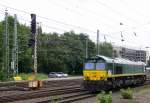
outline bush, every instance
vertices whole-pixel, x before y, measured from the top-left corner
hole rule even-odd
[[[6,73],[2,72],[1,70],[0,73],[0,81],[4,81],[7,80]]]
[[[112,94],[111,96],[112,92],[106,93],[103,91],[101,93],[97,95],[97,103],[112,103]]]
[[[128,89],[121,89],[120,92],[121,90],[121,95],[123,98],[124,99],[132,99],[133,97],[133,90],[130,88],[126,88]]]

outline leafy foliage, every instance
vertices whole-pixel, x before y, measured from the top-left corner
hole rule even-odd
[[[27,46],[29,34],[30,34],[30,30],[29,27],[26,26],[21,24],[18,21],[17,24],[17,28],[18,40],[19,48],[18,46],[19,51],[18,55],[19,59],[19,66],[18,64],[20,72],[25,72],[27,68],[28,69],[29,68],[29,64],[28,62],[30,61],[31,57],[31,52]],[[13,41],[14,25],[14,18],[11,16],[9,16],[8,19],[8,26],[9,42],[9,61],[11,62],[12,60],[12,54],[11,56],[12,51]],[[5,47],[3,47],[4,41],[3,42],[4,38],[3,37],[5,29],[4,31],[5,22],[4,24],[5,21],[1,21],[3,22],[0,22],[0,40],[1,38],[0,45],[1,49],[0,50],[0,55],[2,55],[0,59],[0,67],[2,67],[3,63],[2,65],[3,61],[3,51]],[[4,72],[4,74],[7,74],[5,69],[5,67],[3,71],[1,68],[1,72]],[[10,64],[10,63],[8,64],[9,66]]]
[[[105,56],[112,57],[113,49],[112,45],[109,43],[106,42],[102,43],[98,46],[100,46],[100,54]]]
[[[90,57],[94,56],[96,52],[95,43],[90,40],[88,36],[83,33],[75,33],[74,31],[66,32],[62,34],[54,33],[42,33],[42,29],[41,27],[37,30],[39,31],[38,40],[38,47],[37,51],[38,57],[38,72],[47,73],[52,72],[50,71],[56,72],[60,71],[69,73],[70,74],[82,74],[83,65],[85,58],[86,44],[86,40],[88,40],[88,57]],[[33,69],[32,51],[32,48],[28,48],[28,44],[30,37],[30,28],[27,26],[18,22],[17,23],[17,28],[19,52],[18,54],[19,60],[18,62],[19,72],[29,73],[33,72],[32,67]],[[9,51],[10,57],[10,62],[12,55],[11,55],[13,43],[14,22],[14,19],[11,15],[9,18],[8,16],[8,23],[9,41],[10,53]],[[3,43],[4,25],[4,21],[1,21],[0,24],[0,51],[0,57],[1,55],[0,62],[0,68],[1,66],[2,68],[2,64],[3,48],[2,50]],[[111,44],[107,43],[104,43],[100,44],[101,53],[102,55],[111,56],[112,48]],[[5,71],[0,71],[3,72]]]
[[[112,103],[112,92],[107,93],[109,94],[105,93],[105,91],[102,91],[101,93],[97,95],[97,103]]]
[[[40,65],[39,64],[40,71],[45,72],[56,71],[54,72],[60,71],[67,72],[70,74],[81,74],[82,72],[83,64],[85,57],[85,41],[87,37],[83,34],[75,34],[72,30],[71,32],[67,32],[63,34],[60,35],[60,36],[56,33],[49,34],[45,35],[44,34],[40,35],[39,36],[38,41],[39,39],[38,45],[39,43],[38,52],[38,61]],[[95,46],[93,42],[89,40],[89,54],[91,55],[93,54],[94,56],[94,53],[93,48],[95,51]],[[43,64],[40,64],[40,62],[43,62]],[[47,69],[44,69],[45,68]]]
[[[3,81],[7,79],[5,74],[1,69],[0,71],[0,81]]]
[[[133,97],[133,90],[130,88],[126,88],[128,89],[121,89],[120,92],[121,90],[121,94],[123,98],[124,99],[132,99]]]
[[[147,62],[147,67],[150,67],[150,58]]]

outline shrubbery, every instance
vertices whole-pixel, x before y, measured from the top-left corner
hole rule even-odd
[[[126,88],[128,89],[121,89],[120,92],[121,90],[121,95],[123,99],[132,99],[133,97],[133,90],[130,88]]]
[[[8,80],[7,79],[6,74],[4,72],[0,71],[0,81]]]
[[[104,92],[106,91],[102,91],[101,93],[97,95],[97,103],[112,103],[112,92],[106,93]]]

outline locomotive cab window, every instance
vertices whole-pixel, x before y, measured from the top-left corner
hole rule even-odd
[[[116,65],[115,70],[115,74],[122,74],[123,72],[123,67],[119,65]]]
[[[105,68],[105,63],[96,63],[96,70],[104,70]]]
[[[94,68],[94,63],[85,63],[85,69],[88,70],[93,70]]]

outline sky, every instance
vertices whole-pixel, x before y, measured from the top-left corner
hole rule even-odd
[[[44,32],[54,32],[63,33],[63,32],[72,30],[76,32],[76,33],[80,33],[81,32],[87,34],[95,43],[97,34],[96,35],[97,28],[100,32],[100,42],[101,42],[105,41],[104,36],[105,36],[107,42],[110,42],[115,45],[141,49],[150,50],[150,48],[144,48],[146,47],[150,47],[150,14],[149,12],[150,8],[149,4],[150,0],[0,0],[0,20],[4,19],[4,15],[5,9],[7,9],[9,14],[12,15],[17,14],[18,20],[19,21],[24,24],[29,25],[31,20],[30,14],[34,12],[37,16],[37,21],[41,23],[39,24],[41,25]],[[122,39],[126,40],[122,42],[121,39]],[[122,31],[122,35],[121,37],[121,33]]]

